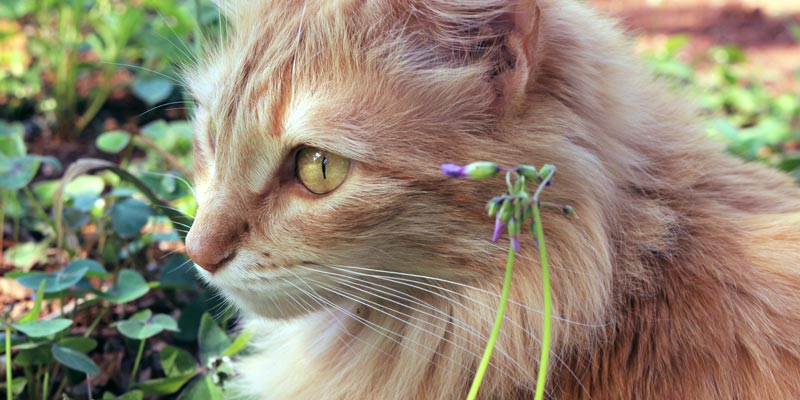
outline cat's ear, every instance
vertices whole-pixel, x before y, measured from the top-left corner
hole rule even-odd
[[[434,45],[434,53],[448,64],[481,63],[498,91],[494,106],[501,115],[518,109],[524,102],[527,89],[535,81],[542,54],[541,19],[541,10],[537,4],[539,0],[426,0],[416,3],[414,9],[418,14],[421,28]]]
[[[541,10],[534,0],[522,0],[517,3],[511,13],[502,16],[496,23],[504,25],[497,28],[507,32],[503,38],[502,54],[498,61],[496,73],[493,78],[498,95],[494,103],[495,107],[500,114],[514,113],[524,107],[528,88],[535,82],[541,59],[543,55],[541,33]]]

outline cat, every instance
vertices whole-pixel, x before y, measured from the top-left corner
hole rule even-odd
[[[484,203],[505,188],[502,179],[487,181],[452,180],[441,174],[439,164],[490,160],[506,165],[553,163],[559,170],[555,184],[545,192],[545,200],[574,205],[576,219],[545,209],[543,219],[552,268],[553,344],[545,396],[556,399],[800,399],[800,190],[789,177],[768,168],[735,159],[707,139],[690,103],[654,79],[613,21],[578,0],[262,0],[231,0],[217,5],[230,23],[228,37],[187,73],[187,82],[196,101],[194,177],[199,207],[185,246],[203,278],[241,311],[255,333],[251,354],[237,361],[236,396],[263,399],[465,399],[495,317],[505,266],[506,244],[491,242],[492,221],[485,214]],[[507,313],[490,367],[479,393],[481,399],[529,399],[535,391],[542,321],[542,294],[538,253],[529,240],[518,255]]]

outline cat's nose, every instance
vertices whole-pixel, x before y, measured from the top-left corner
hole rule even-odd
[[[243,234],[247,229],[247,224],[235,220],[224,215],[213,221],[203,218],[199,213],[186,237],[186,252],[192,261],[210,273],[214,273],[222,268],[235,257],[236,250]]]

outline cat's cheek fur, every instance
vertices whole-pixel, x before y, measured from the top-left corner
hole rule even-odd
[[[567,219],[550,209],[542,215],[550,256],[555,321],[547,391],[553,398],[638,399],[797,398],[800,393],[800,272],[800,192],[787,176],[725,156],[718,145],[708,144],[690,106],[666,91],[632,55],[626,39],[605,19],[577,0],[393,1],[238,1],[221,5],[232,23],[229,39],[203,61],[190,83],[219,130],[216,153],[198,152],[207,167],[198,175],[199,229],[214,230],[220,218],[247,221],[251,229],[237,241],[237,257],[206,279],[245,312],[258,333],[252,354],[239,362],[237,388],[244,394],[263,399],[464,399],[493,321],[503,278],[506,244],[494,244],[482,204],[502,189],[502,181],[448,181],[437,170],[442,162],[498,161],[505,165],[553,163],[559,168],[557,183],[546,191],[547,200],[574,204],[579,218]],[[507,315],[480,397],[490,399],[532,399],[538,362],[542,299],[538,254],[527,245],[517,259]],[[317,198],[268,184],[292,150],[303,145],[321,147],[359,161],[359,172],[328,197]]]

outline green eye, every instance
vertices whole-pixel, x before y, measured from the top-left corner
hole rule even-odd
[[[324,194],[332,191],[339,187],[345,180],[349,171],[350,163],[349,159],[318,148],[303,148],[297,153],[296,160],[296,173],[297,177],[308,190],[316,194]]]

